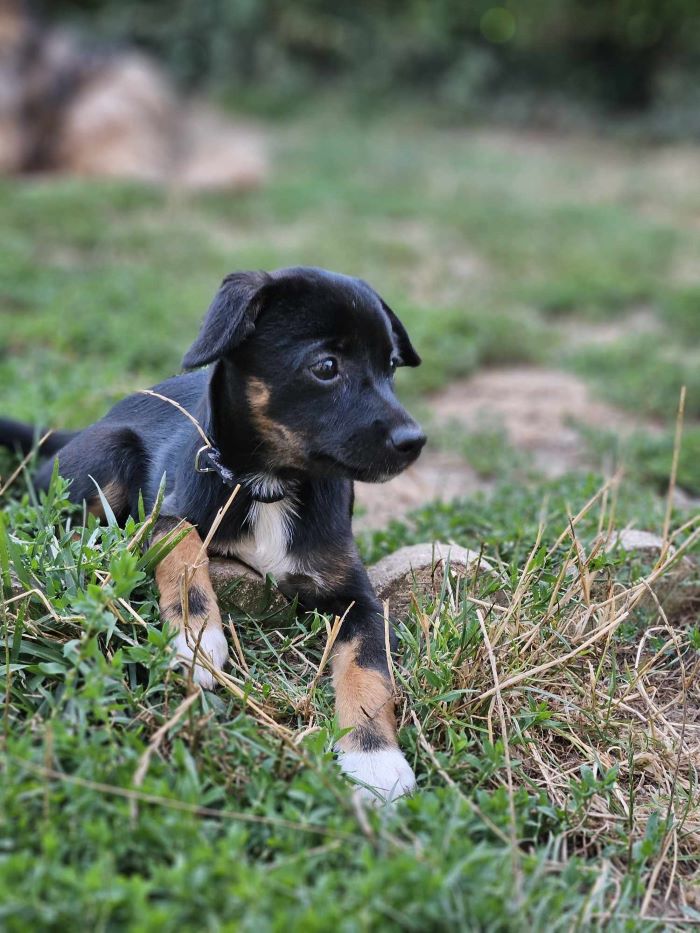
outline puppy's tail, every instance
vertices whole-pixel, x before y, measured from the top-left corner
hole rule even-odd
[[[0,418],[0,446],[20,451],[24,455],[28,454],[36,445],[45,432],[37,432],[34,427],[28,424],[15,421],[10,419]],[[52,456],[80,432],[68,431],[53,431],[47,438],[41,446],[39,450],[41,456]]]

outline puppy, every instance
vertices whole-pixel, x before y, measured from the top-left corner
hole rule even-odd
[[[199,334],[182,361],[189,372],[160,383],[153,391],[185,409],[202,426],[208,444],[180,409],[155,395],[135,394],[118,403],[102,420],[78,433],[50,437],[48,452],[58,456],[61,475],[71,480],[70,497],[101,513],[96,481],[120,522],[136,511],[140,491],[147,508],[152,507],[164,474],[167,491],[153,537],[161,537],[177,527],[190,529],[156,569],[162,616],[177,629],[177,657],[194,664],[194,678],[205,688],[215,685],[211,673],[196,661],[195,653],[206,654],[215,670],[224,668],[229,652],[205,560],[199,559],[203,540],[236,484],[241,487],[210,542],[209,554],[235,557],[264,575],[271,574],[284,595],[297,598],[303,607],[343,617],[332,659],[338,726],[347,732],[339,742],[338,757],[342,769],[365,786],[362,795],[391,799],[412,790],[415,775],[398,747],[382,605],[373,592],[352,536],[353,480],[385,482],[416,460],[427,438],[395,397],[392,377],[397,366],[417,366],[421,362],[401,322],[376,292],[361,280],[315,268],[298,267],[272,272],[240,272],[226,276],[210,307]],[[0,442],[31,447],[32,429],[8,421],[0,422]],[[38,471],[37,486],[47,487],[53,464],[47,460]]]

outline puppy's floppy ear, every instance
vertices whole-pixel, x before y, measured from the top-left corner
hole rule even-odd
[[[412,345],[406,330],[400,320],[387,304],[379,297],[383,309],[388,316],[399,356],[399,365],[413,367],[420,365],[421,359]]]
[[[255,321],[262,307],[264,287],[273,280],[266,272],[238,272],[225,277],[208,310],[198,336],[183,359],[183,368],[190,369],[206,365],[224,356],[244,341],[255,330]]]

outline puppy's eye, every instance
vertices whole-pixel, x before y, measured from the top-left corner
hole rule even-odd
[[[393,376],[396,370],[399,363],[399,362],[398,358],[394,357],[392,357],[390,361],[390,372],[392,376]]]
[[[332,381],[338,376],[338,361],[333,357],[328,357],[316,363],[310,367],[311,371],[316,378],[322,381]]]

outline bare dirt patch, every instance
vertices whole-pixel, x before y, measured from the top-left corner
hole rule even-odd
[[[455,454],[440,451],[428,450],[422,454],[418,462],[397,477],[385,484],[355,483],[356,514],[352,523],[355,531],[384,527],[394,518],[399,519],[405,516],[408,512],[432,501],[448,501],[469,495],[490,487],[463,458]]]
[[[559,329],[566,346],[581,346],[585,345],[606,346],[631,337],[651,335],[661,333],[662,325],[653,308],[648,306],[639,306],[632,309],[623,316],[604,321],[586,321],[579,318],[564,321]]]
[[[547,476],[555,476],[586,464],[585,450],[577,424],[628,433],[639,426],[636,421],[613,407],[593,399],[585,383],[573,375],[555,370],[530,367],[515,367],[481,371],[469,379],[453,383],[444,390],[432,396],[430,405],[438,423],[456,423],[470,431],[491,427],[502,427],[513,446],[532,455],[536,468]]]
[[[502,429],[513,448],[529,455],[535,470],[544,477],[553,478],[574,469],[601,466],[592,462],[579,427],[586,426],[627,434],[643,426],[627,414],[593,398],[586,384],[576,376],[555,370],[533,367],[514,367],[484,370],[467,379],[455,382],[431,396],[428,403],[436,426],[453,426],[466,434],[491,429]],[[356,500],[359,512],[354,521],[356,531],[386,526],[392,518],[402,519],[410,511],[432,501],[448,501],[490,489],[493,484],[482,477],[460,455],[428,448],[414,466],[387,484],[356,484]]]

